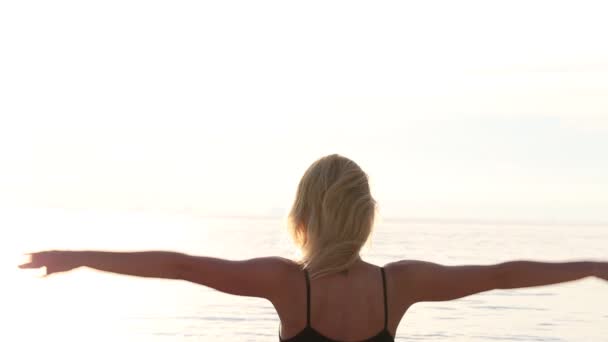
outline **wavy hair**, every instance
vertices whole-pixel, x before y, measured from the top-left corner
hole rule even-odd
[[[305,172],[298,186],[296,196],[288,217],[288,230],[301,253],[300,266],[309,270],[312,278],[339,272],[346,270],[358,260],[360,251],[367,241],[372,231],[376,209],[376,202],[371,194],[367,174],[352,160],[336,154],[332,154],[318,159]]]

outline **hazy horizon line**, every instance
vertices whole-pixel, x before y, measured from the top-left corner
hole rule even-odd
[[[571,219],[536,219],[516,218],[510,219],[500,218],[490,219],[486,218],[464,217],[434,217],[412,216],[407,217],[401,216],[379,216],[376,222],[387,223],[403,223],[456,225],[463,224],[490,225],[516,225],[539,226],[608,226],[608,221],[591,221]],[[235,219],[258,220],[286,220],[288,214],[239,214],[217,213],[203,213],[190,210],[186,208],[182,210],[160,210],[157,208],[106,208],[100,207],[96,208],[44,206],[45,207],[25,207],[19,206],[15,207],[5,206],[0,206],[0,212],[4,209],[39,210],[94,211],[104,211],[117,212],[161,214],[176,215],[181,215],[199,218],[214,219]]]
[[[565,220],[543,220],[521,219],[493,219],[459,218],[444,218],[422,217],[393,217],[382,217],[379,222],[398,223],[445,224],[468,224],[491,225],[503,224],[506,225],[521,225],[544,226],[566,226],[570,225],[583,226],[608,226],[608,221],[587,221]],[[285,219],[285,216],[275,215],[192,215],[195,216],[205,218],[230,219],[268,220],[274,220]]]

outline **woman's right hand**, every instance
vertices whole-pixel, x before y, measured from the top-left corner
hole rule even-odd
[[[19,268],[24,269],[33,269],[45,267],[46,269],[46,277],[54,273],[67,272],[80,266],[75,259],[74,252],[66,251],[41,251],[43,252],[31,253],[30,256],[30,262],[20,265]]]
[[[603,279],[608,281],[608,262],[597,262],[595,266],[594,276],[599,277],[597,278]]]

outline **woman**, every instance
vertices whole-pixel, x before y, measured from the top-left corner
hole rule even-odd
[[[284,341],[393,341],[400,320],[410,306],[422,301],[447,301],[494,289],[509,289],[554,284],[593,276],[608,280],[608,262],[594,262],[544,263],[527,261],[517,261],[485,266],[445,266],[423,261],[405,260],[390,263],[381,268],[361,260],[359,253],[371,233],[377,204],[371,195],[367,176],[355,162],[338,155],[331,155],[319,159],[309,167],[300,182],[294,204],[289,215],[289,229],[302,255],[300,260],[293,261],[278,257],[266,257],[240,261],[234,261],[169,252],[145,252],[123,253],[88,251],[48,251],[31,254],[31,261],[20,268],[46,268],[47,275],[71,270],[83,266],[109,272],[136,276],[188,280],[229,294],[266,298],[273,304],[280,318],[279,340]]]

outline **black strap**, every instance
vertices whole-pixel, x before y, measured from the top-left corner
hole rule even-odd
[[[384,324],[384,329],[387,329],[388,321],[388,313],[387,298],[386,283],[386,279],[385,272],[383,267],[381,267],[382,278],[383,284],[384,304],[384,317],[385,315]]]
[[[310,326],[310,284],[308,270],[304,270],[305,272],[306,283],[307,297],[307,326]]]

